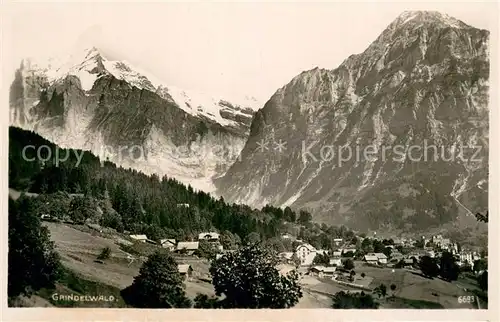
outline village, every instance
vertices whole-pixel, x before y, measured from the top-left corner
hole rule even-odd
[[[423,256],[428,256],[432,258],[439,258],[444,250],[451,253],[455,256],[459,266],[473,266],[475,261],[482,258],[477,251],[460,250],[457,243],[438,235],[427,238],[423,236],[421,240],[409,239],[404,238],[400,239],[380,240],[375,237],[371,240],[382,242],[384,246],[384,252],[372,252],[364,253],[361,246],[365,237],[357,236],[357,245],[351,243],[340,238],[333,239],[336,247],[329,250],[317,249],[308,243],[296,238],[289,234],[282,234],[281,239],[291,239],[296,246],[295,251],[279,253],[280,271],[285,272],[293,268],[304,274],[309,274],[321,277],[329,277],[334,280],[342,280],[344,276],[342,270],[337,270],[343,267],[347,260],[360,261],[367,265],[390,268],[418,268],[418,261]],[[208,243],[217,250],[216,258],[220,258],[223,254],[233,250],[225,250],[219,241],[220,233],[212,232],[203,232],[198,235],[197,241],[177,241],[173,239],[162,239],[157,242],[149,239],[146,235],[129,235],[132,240],[160,246],[170,251],[188,255],[192,255],[198,251],[201,242]],[[322,256],[328,260],[323,260],[319,266],[315,259]],[[349,275],[350,280],[354,279]]]

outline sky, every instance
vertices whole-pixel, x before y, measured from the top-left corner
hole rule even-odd
[[[356,3],[327,2],[309,3],[262,2],[246,3],[87,3],[26,3],[9,5],[9,36],[4,44],[8,48],[12,71],[24,56],[44,56],[70,49],[76,42],[93,44],[118,60],[124,59],[150,72],[168,84],[187,89],[229,97],[253,96],[264,103],[278,88],[283,86],[299,73],[317,67],[334,69],[350,55],[362,52],[399,14],[406,10],[437,10],[448,14],[476,27],[492,30],[495,26],[497,10],[495,3],[459,3],[450,1],[439,3],[426,2]]]

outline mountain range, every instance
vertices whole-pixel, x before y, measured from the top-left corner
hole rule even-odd
[[[364,52],[349,57],[335,69],[314,69],[302,72],[281,88],[263,105],[251,97],[235,101],[179,89],[165,84],[151,74],[125,61],[110,59],[98,48],[79,49],[67,57],[47,60],[26,59],[22,61],[11,86],[10,105],[11,125],[34,131],[63,147],[88,150],[126,167],[175,178],[194,187],[223,196],[226,201],[261,207],[267,204],[311,210],[316,221],[349,225],[356,229],[417,231],[448,224],[461,227],[474,223],[471,214],[488,208],[489,31],[475,28],[447,15],[436,12],[408,11],[396,18]],[[407,153],[412,146],[426,150],[425,160],[416,161]],[[366,158],[367,148],[373,152]]]
[[[206,191],[213,191],[212,178],[221,175],[238,156],[247,138],[253,114],[260,104],[254,97],[242,97],[238,103],[219,97],[166,85],[153,75],[125,61],[108,59],[99,48],[77,46],[70,55],[46,59],[27,58],[22,61],[11,86],[10,99],[10,123],[21,128],[34,131],[62,147],[86,150],[125,167],[130,167],[149,174],[167,175]]]
[[[417,231],[457,221],[457,217],[469,216],[473,213],[487,209],[488,191],[488,90],[489,68],[488,31],[477,29],[447,15],[436,12],[418,12],[408,11],[394,20],[364,52],[349,57],[334,70],[316,68],[302,73],[278,90],[254,117],[249,138],[240,157],[216,184],[219,192],[229,201],[247,203],[258,207],[269,204],[314,210],[317,221],[343,223],[359,229]],[[421,147],[420,162],[418,153],[399,153],[413,147]],[[427,158],[422,154],[427,146],[436,146],[427,150]],[[376,151],[366,158],[363,151]]]

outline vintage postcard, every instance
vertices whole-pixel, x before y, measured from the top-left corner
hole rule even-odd
[[[79,319],[264,320],[399,319],[498,320],[495,289],[497,265],[498,227],[491,226],[489,213],[494,212],[495,194],[490,164],[496,162],[489,149],[498,105],[498,45],[498,4],[491,2],[397,2],[262,2],[206,3],[168,2],[6,3],[2,11],[2,76],[5,156],[3,205],[4,305],[9,319],[66,320],[78,314]],[[255,309],[237,314],[234,309]]]

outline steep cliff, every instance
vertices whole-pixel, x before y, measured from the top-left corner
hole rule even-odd
[[[387,229],[420,230],[454,221],[456,217],[487,209],[488,163],[488,84],[489,74],[488,31],[476,29],[456,19],[437,12],[403,12],[363,53],[350,56],[337,69],[329,70],[316,68],[302,73],[278,90],[254,117],[249,137],[239,158],[222,178],[216,181],[217,190],[226,200],[258,206],[269,204],[311,209],[317,216],[315,220],[347,224],[359,229]]]
[[[11,86],[10,105],[11,125],[32,130],[63,147],[89,150],[120,165],[146,172],[173,177],[196,188],[208,191],[212,190],[212,178],[223,174],[239,154],[249,133],[249,127],[258,102],[246,99],[240,104],[232,103],[227,100],[164,85],[152,75],[124,61],[109,60],[97,48],[78,49],[69,57],[45,60],[24,59]]]

